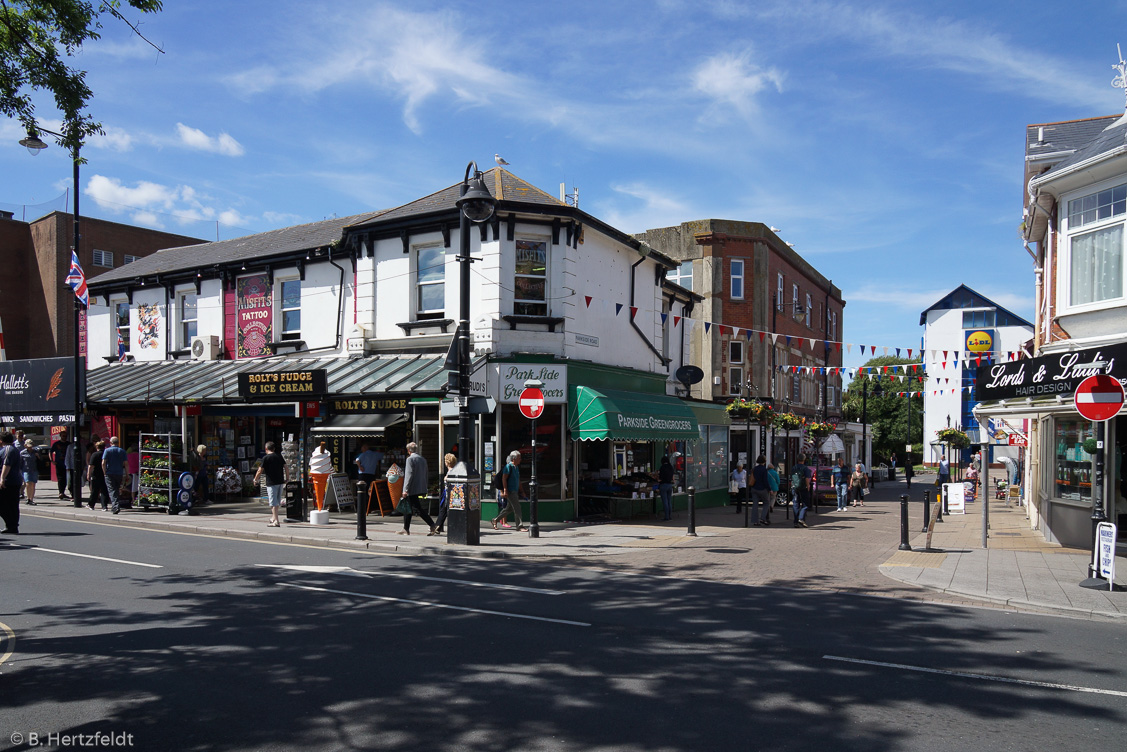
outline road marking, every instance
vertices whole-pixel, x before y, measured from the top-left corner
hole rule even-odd
[[[487,615],[492,615],[583,627],[591,627],[590,623],[513,613],[455,606],[446,604],[384,596],[326,588],[285,583],[277,583],[281,586],[311,591],[337,594],[375,600],[447,609]]]
[[[3,632],[5,637],[4,641],[6,650],[0,657],[0,665],[4,664],[11,656],[14,652],[15,634],[13,630],[5,624],[0,621],[0,628]]]
[[[944,675],[963,678],[992,681],[1044,688],[1059,689],[1087,693],[1101,694],[1114,696],[1127,697],[1127,692],[1121,691],[1037,681],[992,675],[977,674],[924,667],[851,658],[828,655],[823,655],[824,659],[835,661],[891,668]]]
[[[448,583],[452,584],[514,591],[546,595],[564,595],[567,591],[561,591],[502,584],[480,582],[393,572],[366,572],[343,566],[311,565],[275,565],[259,564],[255,566],[277,569],[315,573],[338,574],[367,577],[394,577]]]
[[[123,564],[151,568],[163,568],[163,565],[158,565],[140,562],[130,561],[92,555],[51,549],[41,547],[31,544],[20,545],[6,544],[12,547],[38,551],[47,552],[70,556]]]

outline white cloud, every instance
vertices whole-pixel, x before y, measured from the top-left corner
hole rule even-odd
[[[751,53],[746,51],[739,54],[721,53],[702,62],[692,74],[693,87],[698,92],[719,103],[730,105],[742,116],[748,118],[756,112],[755,96],[772,84],[778,92],[782,92],[783,76],[776,68],[762,69],[751,62]]]
[[[103,135],[95,135],[90,138],[89,145],[95,148],[101,148],[108,149],[119,152],[126,152],[132,149],[134,140],[133,136],[123,129],[110,126],[105,126]]]
[[[612,189],[626,200],[619,201],[611,200],[596,209],[597,214],[610,225],[628,233],[642,232],[648,229],[673,226],[698,216],[687,203],[672,197],[669,190],[639,182],[627,184],[611,185]]]
[[[180,143],[188,148],[220,154],[227,156],[242,156],[245,152],[244,147],[236,140],[224,131],[216,137],[209,136],[201,130],[189,127],[181,123],[177,123],[177,131]]]
[[[176,225],[182,230],[187,229],[196,234],[210,235],[215,229],[215,223],[244,229],[257,223],[255,218],[244,215],[234,208],[217,208],[211,198],[186,185],[168,186],[141,180],[132,186],[123,184],[119,179],[95,174],[86,183],[84,194],[90,198],[101,208],[114,214],[127,215],[136,223],[159,228]],[[206,222],[209,227],[198,227]]]

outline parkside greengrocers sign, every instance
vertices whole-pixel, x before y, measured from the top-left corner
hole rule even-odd
[[[73,419],[74,403],[74,359],[69,357],[26,360],[0,361],[0,416],[6,424],[39,422],[33,416],[56,418],[65,413]]]
[[[620,413],[618,417],[618,427],[622,428],[676,431],[692,431],[695,427],[691,420],[679,419],[661,418],[654,416],[638,416],[624,415]]]
[[[1111,375],[1122,383],[1127,383],[1127,343],[1047,356],[1025,360],[981,366],[976,371],[976,396],[981,402],[1061,396],[1070,400],[1082,380],[1091,375],[1104,374]]]

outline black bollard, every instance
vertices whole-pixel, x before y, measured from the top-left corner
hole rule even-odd
[[[941,499],[941,495],[937,492],[935,521],[938,523],[943,522],[943,511]],[[930,497],[930,489],[925,492]]]
[[[922,532],[927,533],[930,517],[929,494],[925,491],[923,502],[923,525]]]
[[[357,490],[357,498],[356,502],[357,518],[357,529],[356,540],[368,540],[366,533],[366,516],[368,509],[368,500],[366,492],[368,485],[366,481],[361,480],[356,482]]]
[[[905,494],[900,496],[901,508],[901,541],[899,546],[899,550],[912,550],[909,542],[909,519],[908,504],[909,496]]]
[[[744,526],[746,528],[750,526],[751,484],[748,482],[743,490],[744,510],[745,517]]]
[[[687,535],[695,537],[697,534],[695,528],[695,496],[696,490],[694,486],[688,486],[688,524]]]

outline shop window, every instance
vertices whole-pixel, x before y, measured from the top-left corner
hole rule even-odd
[[[185,292],[178,296],[177,310],[179,322],[179,331],[180,337],[179,346],[184,349],[191,346],[192,338],[197,335],[198,306],[197,295],[193,292]]]
[[[734,300],[742,300],[744,297],[744,261],[733,259],[730,263],[730,274],[731,280],[730,297]]]
[[[548,245],[547,240],[517,239],[515,247],[514,300],[514,314],[519,315],[548,316],[547,296],[548,261]]]
[[[1094,476],[1092,456],[1082,448],[1084,441],[1094,437],[1091,421],[1076,419],[1056,419],[1055,424],[1055,496],[1060,498],[1086,502],[1090,502],[1092,497],[1092,480]]]
[[[289,340],[297,340],[301,338],[301,283],[299,278],[279,281],[280,292],[279,301],[281,323],[280,339],[284,341]]]
[[[562,423],[564,406],[550,403],[535,422],[536,438],[538,498],[542,500],[555,500],[563,498],[561,456],[562,458]],[[506,404],[501,406],[501,417],[502,432],[499,443],[495,448],[495,473],[500,474],[510,451],[520,451],[522,458],[520,468],[522,485],[526,485],[531,473],[532,449],[532,428],[533,422],[523,416],[516,405]]]
[[[708,426],[708,488],[726,487],[728,483],[728,428],[721,426]]]
[[[700,438],[686,441],[684,454],[685,480],[686,486],[694,486],[698,491],[707,488],[708,469],[707,464],[708,426],[699,426]]]
[[[130,352],[130,308],[127,300],[119,300],[112,303],[114,314],[115,329],[114,338],[111,344],[111,351],[116,357],[118,350],[118,336],[124,344],[126,353]]]
[[[421,320],[442,318],[445,314],[445,250],[441,244],[416,248],[416,317]]]

